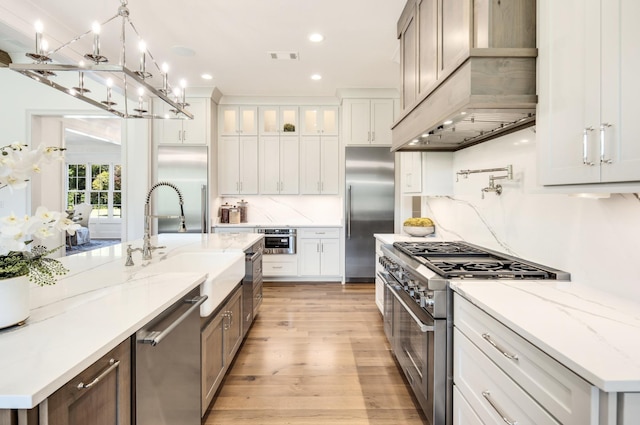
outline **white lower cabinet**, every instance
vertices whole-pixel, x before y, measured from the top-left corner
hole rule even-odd
[[[454,384],[485,424],[504,424],[507,418],[511,423],[539,425],[543,424],[586,425],[598,423],[597,407],[599,402],[599,390],[492,317],[456,293],[454,299]]]
[[[340,275],[340,230],[336,228],[334,229],[301,229],[298,233],[298,243],[300,259],[300,276],[330,276],[334,277]]]
[[[509,423],[523,425],[558,425],[559,423],[550,415],[532,398],[486,356],[467,338],[458,330],[454,328],[454,381],[473,409],[486,425]]]
[[[454,384],[453,393],[453,406],[454,410],[453,415],[453,425],[485,425],[458,389]]]
[[[263,255],[263,277],[294,277],[298,275],[298,262],[297,255],[293,254],[271,254],[267,255]]]

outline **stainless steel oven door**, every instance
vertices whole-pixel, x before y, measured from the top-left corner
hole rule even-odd
[[[383,326],[386,337],[393,348],[393,312],[394,300],[395,298],[390,287],[393,283],[393,279],[385,272],[377,272],[378,275],[384,284],[383,316]]]
[[[446,347],[446,319],[435,319],[417,305],[403,290],[389,287],[394,297],[393,314],[393,351],[429,422],[433,425],[444,425],[446,416],[447,374]]]

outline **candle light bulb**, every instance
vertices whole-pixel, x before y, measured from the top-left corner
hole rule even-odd
[[[92,23],[92,31],[95,35],[99,35],[101,30],[101,26],[100,26],[99,22],[96,21]]]
[[[144,95],[145,91],[143,87],[139,87],[137,91],[139,96],[142,97]]]
[[[106,80],[106,84],[108,88],[111,88],[113,85],[113,80],[110,78],[109,78]]]
[[[35,29],[36,33],[35,38],[35,55],[41,55],[42,53],[42,38],[43,26],[42,22],[39,20],[35,22]]]
[[[162,72],[165,74],[167,74],[169,69],[169,67],[167,63],[166,62],[162,64],[161,69],[162,67]]]
[[[81,60],[81,61],[78,62],[78,66],[82,68],[86,67],[85,66],[85,62]]]
[[[140,52],[145,53],[147,48],[146,43],[142,40],[141,40],[138,45],[139,49]]]
[[[185,79],[181,79],[180,81],[180,85],[182,88],[182,94],[181,103],[183,108],[187,105],[186,100],[186,89],[187,83]]]

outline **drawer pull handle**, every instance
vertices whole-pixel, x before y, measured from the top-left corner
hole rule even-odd
[[[86,389],[90,389],[102,380],[102,379],[119,366],[120,362],[119,360],[111,359],[109,361],[109,366],[104,370],[100,374],[87,384],[80,382],[77,386],[78,390]]]
[[[508,359],[517,361],[518,359],[518,355],[516,354],[512,354],[508,352],[502,347],[498,344],[492,340],[490,334],[484,332],[481,336],[504,356]]]
[[[509,425],[516,425],[519,423],[518,422],[514,420],[510,420],[500,407],[496,404],[494,400],[492,400],[490,392],[486,390],[482,392],[482,396],[484,397],[491,406],[498,414],[505,423]]]

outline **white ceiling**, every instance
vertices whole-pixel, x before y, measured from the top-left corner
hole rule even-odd
[[[399,81],[398,44],[396,37],[396,23],[406,0],[187,0],[179,1],[157,0],[130,0],[128,5],[131,20],[158,63],[167,62],[170,66],[169,76],[175,86],[181,77],[194,87],[216,87],[225,95],[260,96],[334,96],[339,88],[397,88]],[[83,0],[3,0],[0,4],[0,49],[7,51],[15,62],[25,62],[24,51],[32,50],[35,21],[39,19],[44,23],[44,36],[50,38],[52,49],[90,29],[93,21],[103,21],[116,14],[120,0],[87,1]],[[110,62],[117,62],[117,56],[113,51],[115,36],[119,31],[119,19],[104,27],[102,38],[103,52],[110,52]],[[298,51],[300,59],[295,61],[277,61],[270,58],[269,51]],[[91,40],[90,35],[73,46],[79,55],[89,48]],[[311,32],[321,32],[326,39],[316,45],[307,39]],[[127,61],[130,68],[136,69],[137,52],[129,52]],[[194,56],[184,56],[177,53],[185,48],[194,52]],[[210,73],[214,78],[208,81],[199,78],[202,73]],[[324,77],[319,81],[311,81],[310,76],[317,73]],[[126,36],[133,41],[132,33]]]

